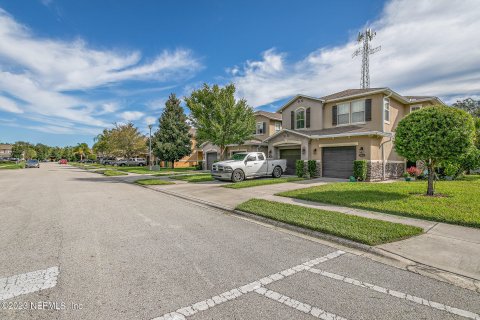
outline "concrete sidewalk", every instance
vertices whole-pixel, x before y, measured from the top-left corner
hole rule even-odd
[[[425,230],[424,234],[401,241],[380,245],[375,248],[430,266],[441,269],[480,281],[480,230],[471,228],[430,221],[410,218],[332,205],[316,203],[297,199],[275,196],[276,193],[341,181],[334,179],[313,179],[313,180],[294,182],[239,189],[222,188],[223,182],[216,181],[203,183],[188,183],[177,181],[175,185],[157,186],[150,186],[150,188],[165,191],[171,194],[175,194],[195,200],[216,205],[232,211],[238,204],[253,198],[257,198],[334,211],[370,218],[417,226]],[[131,180],[125,176],[123,180]]]

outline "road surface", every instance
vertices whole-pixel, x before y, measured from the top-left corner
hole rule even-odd
[[[0,319],[195,319],[480,319],[480,294],[399,269],[280,230],[264,226],[226,213],[73,167],[42,163],[41,169],[0,170]]]

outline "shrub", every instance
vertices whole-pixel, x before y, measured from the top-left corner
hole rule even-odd
[[[196,166],[196,170],[203,170],[203,161],[198,161],[197,165]]]
[[[414,166],[407,168],[407,170],[406,170],[409,176],[413,177],[417,177],[421,175],[422,174],[422,170],[421,169]]]
[[[301,178],[304,177],[305,173],[305,165],[304,160],[297,160],[296,163],[296,175]]]
[[[354,176],[357,180],[361,181],[365,181],[367,177],[367,161],[365,160],[355,160],[354,163]]]
[[[316,173],[317,169],[317,165],[316,160],[308,160],[307,164],[308,168],[308,170],[310,177],[314,177],[318,175]]]

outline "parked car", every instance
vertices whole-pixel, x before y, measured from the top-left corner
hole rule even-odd
[[[145,159],[143,158],[130,158],[127,160],[128,159],[119,160],[114,162],[113,165],[120,166],[146,166],[147,164]]]
[[[118,160],[114,157],[108,157],[106,158],[102,158],[99,163],[103,165],[112,165]]]
[[[66,165],[68,162],[66,159],[60,159],[62,160],[58,160],[60,161],[57,163],[62,164]]]
[[[240,153],[234,154],[231,160],[218,162],[213,164],[211,173],[213,178],[220,180],[230,180],[234,182],[239,182],[244,180],[247,178],[252,178],[270,176],[277,178],[281,177],[283,173],[287,169],[286,160],[282,159],[279,160],[267,159],[263,152],[252,152],[250,153]]]
[[[32,160],[27,160],[26,165],[25,163],[25,168],[38,168],[40,167],[40,163],[39,161],[35,159],[30,159]]]

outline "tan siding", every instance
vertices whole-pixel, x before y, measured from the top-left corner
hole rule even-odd
[[[322,129],[322,103],[318,101],[313,100],[303,97],[303,101],[298,103],[298,99],[282,111],[282,127],[285,129],[291,129],[291,111],[294,111],[302,107],[305,109],[309,107],[311,108],[310,128],[306,129],[299,130],[299,131],[306,130],[317,130]]]

